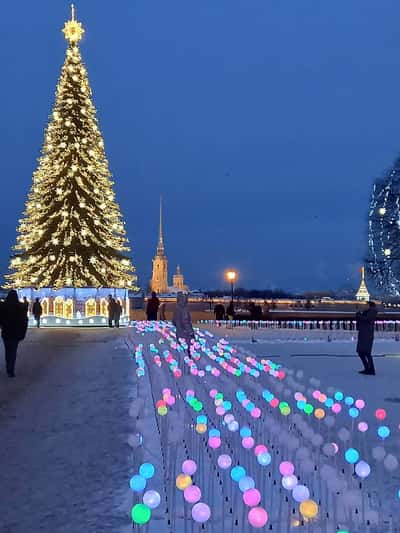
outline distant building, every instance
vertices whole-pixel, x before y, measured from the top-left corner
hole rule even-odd
[[[361,283],[359,288],[356,294],[356,300],[359,301],[369,301],[370,297],[365,281],[365,270],[364,266],[362,267],[361,268]]]
[[[188,286],[184,284],[184,277],[178,264],[175,274],[173,276],[173,286],[168,286],[168,260],[165,253],[165,249],[163,235],[162,203],[160,199],[160,210],[159,233],[159,237],[156,254],[153,260],[153,267],[151,283],[150,282],[151,290],[159,294],[165,294],[181,292],[188,292],[189,290]]]

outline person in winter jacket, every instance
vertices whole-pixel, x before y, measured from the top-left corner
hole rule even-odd
[[[179,343],[181,338],[185,341],[188,347],[188,351],[189,357],[191,354],[190,349],[191,343],[195,336],[192,324],[191,315],[188,306],[188,297],[184,293],[180,292],[177,295],[177,303],[173,315],[173,323],[176,329],[176,338]]]
[[[148,300],[146,310],[147,320],[150,321],[156,321],[157,319],[158,310],[160,305],[160,301],[157,296],[155,292],[152,292],[152,297]]]
[[[0,324],[2,331],[2,337],[5,349],[5,354],[7,374],[11,378],[15,378],[15,366],[19,342],[25,338],[28,324],[28,320],[26,306],[19,301],[17,292],[14,290],[10,290],[5,301],[0,304]]]
[[[368,309],[362,313],[358,312],[356,315],[356,324],[358,332],[357,352],[364,366],[364,370],[360,371],[361,374],[371,375],[375,375],[375,371],[373,359],[371,354],[374,338],[374,326],[377,315],[376,303],[371,301],[368,304]]]
[[[36,298],[34,303],[33,304],[32,309],[32,313],[37,324],[38,329],[40,326],[40,321],[42,314],[43,311],[42,308],[39,298]]]

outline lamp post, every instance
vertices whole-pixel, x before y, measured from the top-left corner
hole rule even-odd
[[[237,272],[231,269],[229,270],[227,270],[225,274],[226,280],[230,283],[231,287],[231,300],[233,304],[234,296],[234,284],[237,278]]]

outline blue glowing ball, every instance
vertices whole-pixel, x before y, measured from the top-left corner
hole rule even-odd
[[[197,424],[207,424],[207,416],[203,415],[199,415],[196,420],[197,422]]]
[[[345,459],[348,463],[353,464],[357,463],[357,462],[359,459],[359,453],[356,449],[352,448],[350,448],[346,450],[345,455]]]
[[[139,474],[144,478],[147,479],[151,479],[154,475],[155,471],[155,467],[150,463],[144,463],[140,466],[139,470]]]
[[[240,435],[242,438],[249,437],[252,435],[251,429],[249,427],[245,426],[243,426],[240,430]]]
[[[214,429],[210,429],[208,434],[209,434],[210,439],[212,437],[220,437],[220,431],[218,429],[212,428]]]
[[[254,403],[250,402],[246,405],[246,411],[250,412],[256,407]]]
[[[259,454],[258,453],[257,459],[258,463],[262,466],[268,466],[271,462],[271,456],[268,452],[264,452]]]
[[[346,396],[348,397],[345,397],[345,404],[349,406],[353,405],[354,401],[354,398],[350,396]]]
[[[342,401],[344,396],[342,392],[338,391],[337,391],[334,396],[335,400],[338,401]]]
[[[357,408],[353,407],[352,406],[349,410],[349,413],[350,417],[355,418],[357,418],[359,415],[359,410]]]
[[[243,476],[239,481],[239,489],[243,492],[247,491],[247,490],[255,488],[255,482],[253,478],[249,476]]]
[[[132,491],[137,492],[141,492],[145,489],[146,485],[146,480],[143,476],[139,475],[136,475],[131,478],[130,483],[130,487]]]
[[[238,482],[240,481],[240,479],[246,476],[246,471],[243,467],[239,466],[236,466],[232,468],[230,474],[232,480]]]
[[[225,410],[225,411],[229,411],[232,407],[232,405],[230,401],[225,400],[222,405],[223,405],[223,406]]]
[[[325,402],[325,406],[328,408],[331,408],[333,406],[334,402],[335,401],[331,398],[327,398]]]
[[[304,400],[300,400],[298,401],[297,402],[297,406],[299,410],[304,410],[305,406],[306,406],[306,402]]]
[[[379,426],[377,433],[380,438],[385,439],[390,435],[390,431],[389,427],[385,426]]]

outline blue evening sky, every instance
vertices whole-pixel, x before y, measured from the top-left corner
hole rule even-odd
[[[299,290],[336,288],[358,279],[358,269],[365,254],[368,205],[373,179],[392,163],[400,148],[400,0],[77,0],[77,12],[87,31],[81,49],[87,66],[117,194],[125,218],[141,285],[147,285],[157,241],[159,194],[165,199],[165,239],[171,272],[179,261],[190,286],[206,288],[223,286],[222,273],[226,265],[238,268],[243,286],[263,288],[276,287]],[[1,99],[2,204],[1,215],[0,272],[6,271],[10,251],[41,146],[66,45],[60,30],[69,15],[69,2],[62,0],[20,0],[3,3],[0,21]]]

